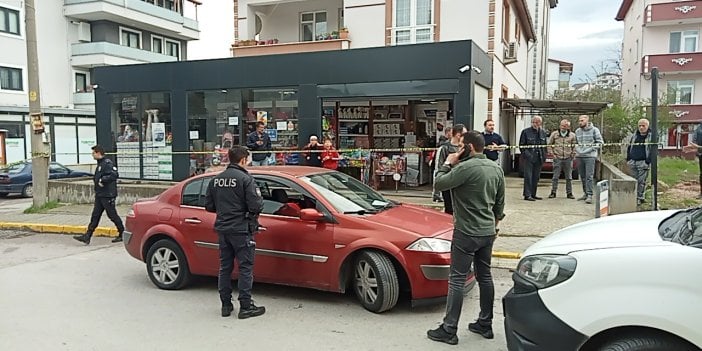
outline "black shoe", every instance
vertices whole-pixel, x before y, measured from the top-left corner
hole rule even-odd
[[[240,319],[245,319],[247,318],[260,316],[264,314],[266,310],[264,306],[255,306],[252,302],[251,305],[247,308],[245,308],[241,307],[237,317]]]
[[[227,305],[223,305],[221,308],[221,316],[224,317],[229,317],[234,309],[233,305],[231,304]]]
[[[115,243],[121,242],[123,241],[123,237],[121,235],[116,237],[110,242]]]
[[[543,200],[543,198],[542,197],[534,196],[532,197],[536,200]]]
[[[553,192],[547,197],[552,198],[556,198],[556,193],[553,193]]]
[[[568,199],[575,199],[574,195],[572,193],[568,193],[567,196]]]
[[[85,245],[89,245],[90,243],[90,237],[89,237],[85,235],[77,235],[72,237],[74,239],[85,244]]]
[[[427,333],[428,338],[434,341],[443,342],[452,345],[456,345],[458,342],[458,338],[456,334],[452,334],[448,332],[444,329],[443,324],[436,328],[432,330],[428,330]]]
[[[493,339],[494,337],[493,331],[491,326],[483,326],[479,324],[479,322],[475,321],[477,322],[471,323],[469,324],[468,329],[472,332],[480,335],[487,339]]]
[[[536,201],[536,199],[532,197],[524,197],[524,200],[529,201]]]

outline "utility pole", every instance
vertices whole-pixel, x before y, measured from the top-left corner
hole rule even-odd
[[[48,166],[49,164],[48,143],[44,143],[44,126],[41,108],[39,74],[37,46],[36,19],[35,4],[35,0],[25,0],[25,25],[27,50],[28,83],[29,97],[29,112],[32,129],[31,143],[32,165],[32,184],[33,206],[36,208],[43,206],[48,200]]]
[[[653,67],[651,71],[652,93],[651,103],[652,111],[651,131],[652,135],[651,141],[654,145],[651,145],[651,171],[652,193],[652,210],[656,211],[658,208],[657,199],[658,181],[657,172],[658,166],[657,168],[658,159],[657,161],[658,147],[658,89],[659,71],[657,67]]]

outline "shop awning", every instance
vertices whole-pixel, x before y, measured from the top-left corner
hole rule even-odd
[[[608,107],[609,103],[605,102],[568,101],[529,99],[501,99],[503,109],[505,105],[514,108],[519,109],[521,114],[537,115],[547,115],[551,114],[564,115],[596,115]]]

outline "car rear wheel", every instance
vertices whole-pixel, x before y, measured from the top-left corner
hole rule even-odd
[[[182,288],[188,284],[191,276],[189,269],[187,260],[181,248],[172,240],[162,239],[153,244],[148,251],[146,259],[147,273],[152,282],[159,288],[169,290],[177,290]]]
[[[397,273],[392,263],[388,257],[381,253],[370,251],[365,251],[360,253],[356,259],[354,267],[354,289],[356,296],[364,308],[372,312],[378,313],[386,311],[394,307],[398,300],[400,289]]]
[[[28,184],[24,186],[22,190],[22,196],[28,198],[33,196],[33,188],[32,184]]]
[[[652,335],[638,335],[620,336],[605,343],[602,347],[598,348],[598,351],[651,351],[674,350],[685,350],[689,349],[690,345],[677,339],[673,336],[661,334],[654,334]]]

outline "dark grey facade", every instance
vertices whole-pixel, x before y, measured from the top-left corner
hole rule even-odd
[[[113,143],[110,105],[114,94],[156,92],[170,93],[170,117],[172,122],[173,180],[182,180],[188,176],[188,156],[189,144],[187,118],[187,94],[192,91],[221,89],[242,89],[276,87],[291,87],[297,89],[299,116],[298,128],[301,146],[310,134],[321,134],[321,120],[322,99],[337,99],[422,96],[449,96],[453,102],[453,122],[473,125],[475,100],[473,86],[477,84],[487,88],[492,87],[492,64],[489,56],[472,41],[462,41],[334,51],[152,64],[103,67],[95,68],[93,81],[100,88],[95,90],[98,142],[110,149]],[[461,71],[467,65],[480,67],[480,73],[470,69]]]
[[[152,37],[156,36],[165,40],[173,41],[179,43],[181,55],[180,60],[187,60],[187,41],[181,40],[166,36],[146,30],[121,24],[114,22],[103,20],[91,22],[91,42],[106,42],[116,44],[120,44],[120,27],[136,32],[140,32],[142,41],[141,45],[141,49],[147,51],[152,51]]]

